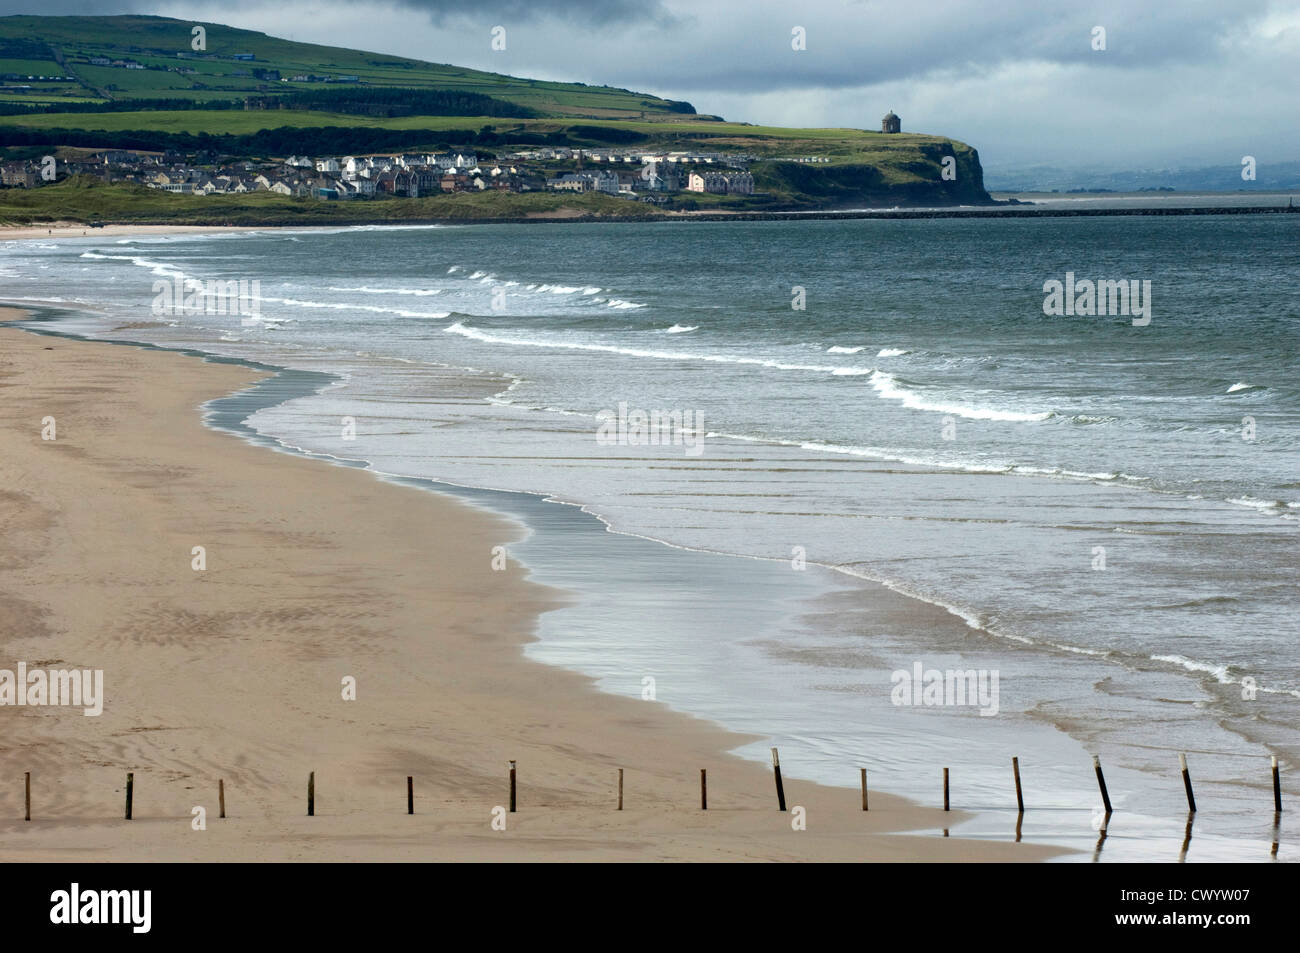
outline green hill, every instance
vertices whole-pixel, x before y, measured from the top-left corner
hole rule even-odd
[[[989,204],[976,150],[950,138],[916,133],[887,134],[863,128],[807,129],[753,125],[695,114],[692,105],[620,88],[540,81],[361,51],[301,43],[225,26],[150,16],[70,17],[0,16],[0,158],[27,158],[52,152],[66,159],[93,149],[167,150],[263,160],[292,154],[355,155],[470,147],[490,156],[538,146],[568,146],[587,150],[624,147],[659,152],[701,152],[745,157],[762,196],[684,195],[680,207],[763,211],[893,205]],[[191,49],[191,31],[198,24],[206,30],[206,50]],[[863,125],[876,125],[874,112]]]
[[[0,18],[0,76],[22,76],[4,85],[30,85],[29,91],[0,90],[0,101],[31,103],[96,102],[148,99],[224,100],[307,91],[337,84],[476,93],[515,104],[544,116],[598,118],[672,118],[694,111],[687,105],[624,89],[540,81],[375,53],[296,42],[219,24],[151,16],[53,17],[19,15]],[[192,50],[192,27],[201,25],[206,32],[206,50]],[[254,70],[279,72],[279,79],[269,80],[254,75]],[[116,60],[140,64],[144,70],[111,65]],[[39,78],[70,75],[72,82]],[[317,80],[293,81],[296,76],[315,76]],[[110,66],[89,62],[108,58]]]

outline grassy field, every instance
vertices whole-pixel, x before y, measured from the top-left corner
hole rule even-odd
[[[324,84],[265,81],[249,75],[253,69],[278,70],[283,79],[305,74],[331,78],[356,77],[357,83],[377,86],[479,92],[535,109],[542,115],[624,118],[674,117],[671,104],[659,97],[620,88],[540,81],[377,53],[302,43],[218,24],[145,16],[75,17],[0,16],[0,58],[7,50],[49,49],[50,72],[70,73],[82,81],[80,88],[70,84],[69,94],[103,93],[110,99],[155,98],[216,99],[320,87]],[[101,57],[136,61],[150,68],[139,70],[89,65],[88,59]],[[191,47],[193,26],[206,30],[206,49],[198,52]],[[22,101],[18,95],[0,93],[0,100]],[[252,61],[234,59],[237,54],[252,54]],[[196,71],[192,74],[175,72],[176,66]],[[485,27],[483,41],[486,48],[490,39]],[[30,53],[17,59],[37,61]],[[61,57],[67,68],[53,63]]]
[[[951,153],[961,162],[972,163],[975,155],[968,145],[942,137],[917,134],[889,134],[853,129],[804,129],[723,122],[679,121],[673,123],[585,119],[578,125],[615,130],[630,130],[646,137],[636,145],[650,149],[740,152],[773,159],[813,155],[826,157],[834,164],[873,164],[885,171],[888,181],[908,181],[914,174],[924,178],[937,174],[937,156]],[[438,143],[441,132],[475,130],[489,126],[508,139],[511,132],[568,135],[575,124],[549,119],[503,119],[496,117],[435,116],[371,117],[302,110],[160,110],[144,112],[108,113],[58,113],[0,117],[0,124],[51,132],[51,142],[57,142],[60,130],[120,132],[143,129],[171,133],[248,135],[265,128],[346,127],[364,129],[429,130],[429,146]]]
[[[511,129],[545,132],[564,129],[571,124],[550,119],[504,119],[499,117],[431,116],[373,117],[305,110],[150,110],[143,112],[33,114],[2,118],[4,123],[34,128],[68,128],[115,131],[143,128],[171,131],[245,134],[269,126],[317,126],[352,125],[376,128],[409,129],[464,128],[492,124],[500,131]],[[803,142],[819,144],[826,155],[825,149],[848,143],[888,144],[908,148],[922,142],[943,141],[942,137],[907,133],[888,135],[868,130],[845,128],[791,128],[719,121],[702,121],[694,117],[682,116],[666,121],[587,119],[581,124],[631,130],[656,138],[704,137],[708,139],[774,141],[773,145]]]

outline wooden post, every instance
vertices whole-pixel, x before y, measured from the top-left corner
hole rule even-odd
[[[511,813],[516,812],[517,803],[516,796],[516,761],[510,760],[510,778],[510,805],[509,809]]]
[[[31,791],[30,772],[25,772],[25,821],[31,821]],[[1276,778],[1276,759],[1274,759],[1275,771]]]
[[[1281,813],[1282,807],[1279,768],[1277,756],[1272,756],[1271,763],[1273,788],[1275,808],[1275,813]]]
[[[1020,775],[1018,761],[1018,757],[1013,757],[1013,771],[1018,808],[1020,814],[1024,814],[1024,808]]]
[[[408,815],[413,815],[414,811],[413,804],[413,776],[407,776],[407,793]]]
[[[226,818],[225,807],[224,782],[223,779],[219,779],[219,818]]]
[[[1112,814],[1112,809],[1101,765],[1100,766],[1099,756],[1094,756],[1094,765],[1106,816]]]
[[[315,794],[314,775],[314,771],[309,773],[308,796],[308,807],[307,816],[314,816],[314,798]]]
[[[623,793],[624,769],[620,768],[618,771],[618,791],[617,810],[622,811],[623,809]]]
[[[944,805],[944,811],[949,811],[949,768],[945,767],[943,770],[943,783]]]
[[[1184,841],[1181,846],[1178,862],[1185,863],[1187,854],[1192,838],[1195,811],[1189,811],[1186,824]]]
[[[865,768],[860,768],[862,800],[862,809],[864,812],[868,810],[868,798],[867,777]]]
[[[1180,761],[1180,767],[1187,797],[1189,806],[1189,811],[1194,813],[1196,809],[1193,791],[1185,754],[1180,753],[1179,757]]]
[[[132,820],[133,781],[133,773],[128,773],[127,777],[125,807],[125,820]]]
[[[706,769],[701,769],[700,772],[701,796],[701,810],[707,810],[707,790]]]
[[[786,811],[786,804],[779,760],[778,749],[772,746],[771,751],[779,808],[782,812]]]

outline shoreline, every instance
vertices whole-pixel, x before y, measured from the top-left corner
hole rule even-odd
[[[23,225],[0,225],[0,241],[52,238],[145,236],[175,234],[246,231],[254,226],[147,224],[116,223],[93,227],[87,224],[64,221],[43,224]]]
[[[789,776],[792,803],[808,806],[808,831],[794,833],[773,803],[770,772],[726,752],[749,740],[692,717],[598,692],[589,677],[527,660],[521,648],[536,638],[536,619],[562,596],[512,572],[490,569],[490,547],[518,538],[519,526],[448,497],[385,482],[368,473],[255,447],[202,424],[194,405],[244,388],[266,374],[171,353],[53,338],[5,328],[5,380],[18,413],[0,434],[7,451],[4,533],[25,559],[0,571],[20,609],[4,639],[5,657],[104,668],[108,701],[102,718],[70,718],[65,711],[0,712],[22,718],[30,736],[0,749],[7,776],[33,771],[35,821],[23,824],[19,791],[1,793],[0,853],[10,859],[441,859],[754,859],[1039,860],[1067,852],[1042,846],[885,834],[955,824],[964,817],[873,792],[871,812],[862,815],[856,790],[821,787]],[[504,798],[507,759],[520,761],[521,809],[504,833],[491,831],[489,811]],[[225,778],[231,819],[209,817],[208,838],[190,831],[190,805],[212,803],[216,777]],[[121,779],[136,771],[136,822],[120,822]],[[323,810],[303,818],[302,790],[307,772],[315,769]],[[188,565],[195,533],[216,540],[202,575]],[[612,811],[613,766],[627,767],[628,811]],[[38,368],[52,360],[63,377],[95,381],[80,388],[37,380]],[[402,775],[415,775],[417,815],[400,818]],[[59,419],[59,440],[42,446],[28,417]],[[346,668],[358,677],[358,702],[340,701],[338,675]],[[710,811],[698,811],[698,768],[709,768]],[[93,409],[94,430],[76,424]],[[432,783],[438,807],[424,806]],[[91,635],[103,619],[111,634]]]
[[[0,225],[0,241],[68,237],[116,236],[258,230],[287,228],[300,229],[364,227],[410,227],[524,224],[663,223],[701,222],[953,219],[990,218],[1049,218],[1147,216],[1254,215],[1300,213],[1300,206],[1202,206],[1127,208],[1035,208],[1029,203],[1013,206],[1001,203],[995,206],[913,207],[882,207],[878,209],[757,211],[708,210],[627,215],[590,214],[572,209],[514,217],[486,217],[389,219],[360,217],[308,222],[291,220],[230,224],[227,219],[207,224],[107,222],[98,226],[67,221],[18,225]]]

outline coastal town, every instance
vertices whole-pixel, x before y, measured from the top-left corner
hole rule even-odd
[[[549,191],[584,193],[595,192],[653,204],[672,204],[674,194],[755,195],[754,174],[748,170],[756,156],[705,152],[667,152],[549,147],[493,155],[455,147],[444,152],[343,156],[292,155],[270,160],[225,160],[215,154],[102,150],[67,158],[39,157],[0,164],[0,185],[31,189],[79,175],[111,183],[129,183],[178,194],[205,196],[265,192],[328,201],[418,197],[436,194],[498,190],[516,192]],[[789,161],[818,162],[822,157],[800,156]]]

